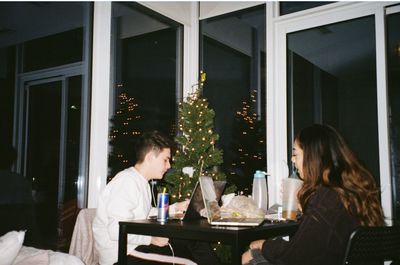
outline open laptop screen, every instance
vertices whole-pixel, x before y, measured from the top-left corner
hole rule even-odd
[[[238,226],[257,226],[264,222],[264,217],[257,218],[231,217],[225,217],[221,216],[221,213],[219,205],[219,199],[214,188],[213,181],[212,177],[204,176],[200,176],[199,180],[202,191],[203,199],[208,218],[208,222],[212,225]]]
[[[204,203],[202,195],[201,188],[199,182],[197,182],[193,190],[191,198],[187,209],[184,215],[180,218],[177,219],[181,219],[186,220],[192,220],[199,219],[201,218],[200,211],[204,208]],[[219,201],[225,189],[226,183],[226,181],[214,181],[214,187],[217,201]],[[176,219],[176,217],[172,216],[171,215],[172,219]]]

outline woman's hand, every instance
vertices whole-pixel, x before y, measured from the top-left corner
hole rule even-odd
[[[264,245],[265,240],[257,240],[252,242],[251,242],[249,247],[251,248],[249,249],[262,249],[263,243]]]
[[[248,250],[244,253],[242,255],[242,264],[246,264],[250,262],[253,259],[250,248],[249,250]]]
[[[169,238],[159,237],[152,237],[151,240],[151,244],[156,246],[163,247],[167,245],[169,241]]]

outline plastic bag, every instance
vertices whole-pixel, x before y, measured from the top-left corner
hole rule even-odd
[[[265,213],[262,209],[258,208],[254,201],[251,198],[241,195],[236,196],[229,194],[224,198],[222,198],[223,202],[223,206],[221,208],[221,216],[224,218],[230,218],[234,217],[241,218],[263,218]]]
[[[223,204],[220,208],[217,203],[213,203],[211,211],[214,219],[215,217],[230,218],[264,218],[265,213],[262,209],[258,208],[255,202],[251,198],[241,195],[237,195],[237,197],[234,193],[230,193],[232,194],[223,195],[221,199]],[[205,209],[200,210],[200,215],[207,218],[207,214]]]

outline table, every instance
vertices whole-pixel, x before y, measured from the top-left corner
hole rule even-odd
[[[232,246],[232,264],[241,264],[241,255],[252,240],[263,239],[278,236],[292,235],[298,229],[298,223],[294,222],[282,223],[276,223],[272,224],[266,222],[258,227],[241,227],[213,226],[209,225],[206,219],[188,221],[170,220],[163,224],[153,220],[145,219],[147,220],[141,220],[125,221],[119,222],[119,238],[118,265],[125,265],[127,257],[127,234],[138,234],[156,236],[180,239],[213,242],[221,242]]]

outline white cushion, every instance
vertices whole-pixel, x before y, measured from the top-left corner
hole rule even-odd
[[[11,231],[0,237],[0,265],[11,265],[18,254],[22,246],[24,240],[25,232],[26,231]]]

